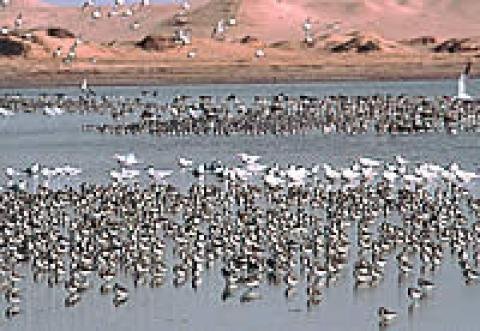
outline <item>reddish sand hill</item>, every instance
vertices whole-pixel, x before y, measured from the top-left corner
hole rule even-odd
[[[4,50],[0,59],[0,69],[7,78],[2,84],[11,84],[13,78],[21,85],[34,76],[36,84],[77,81],[87,72],[94,72],[93,78],[102,83],[135,82],[203,82],[305,80],[359,78],[455,77],[468,60],[478,64],[480,56],[480,0],[191,0],[192,8],[185,15],[177,4],[144,6],[134,5],[117,9],[117,16],[109,17],[112,7],[92,8],[44,6],[36,0],[19,0],[0,12],[0,23],[10,28],[6,36],[0,37]],[[172,36],[179,23],[192,31],[193,43],[185,47],[179,45]],[[218,20],[228,20],[236,17],[236,24],[227,28],[224,38],[211,39],[211,33]],[[302,25],[308,17],[313,23],[313,43],[307,45],[303,41]],[[53,27],[69,30],[62,36],[49,34],[46,30]],[[140,42],[147,36],[157,44],[156,48],[143,47]],[[22,12],[23,21],[20,28],[13,29],[15,18]],[[73,62],[63,60],[71,48],[75,50]],[[100,10],[102,18],[92,18],[93,10]],[[80,37],[84,42],[75,48],[76,37]],[[263,49],[265,56],[258,56],[259,47]],[[133,14],[123,15],[127,10],[132,10]]]
[[[92,19],[93,8],[83,10],[79,7],[67,7],[43,6],[35,0],[24,0],[33,2],[30,6],[25,6],[13,5],[0,12],[0,21],[4,25],[12,27],[17,14],[22,13],[23,17],[23,22],[22,29],[42,29],[48,27],[61,27],[69,30],[80,36],[84,39],[98,42],[123,41],[130,41],[137,40],[148,34],[159,32],[171,33],[172,28],[166,29],[161,29],[179,9],[176,5],[154,5],[146,7],[142,7],[138,5],[119,8],[117,9],[118,15],[114,17],[108,17],[108,13],[112,11],[111,7],[105,7],[99,8],[102,14],[102,18],[98,19]],[[209,0],[197,0],[192,2],[192,11],[206,4]],[[130,8],[133,12],[133,16],[123,17],[122,14]],[[132,26],[134,22],[139,22],[139,28],[133,31]]]
[[[327,25],[337,21],[341,29],[345,31],[352,29],[364,31],[371,31],[392,39],[401,39],[424,35],[432,35],[442,38],[458,36],[471,36],[480,34],[480,1],[475,0],[330,0],[243,0],[239,13],[239,21],[243,24],[241,32],[265,37],[272,40],[298,38],[302,33],[301,24],[308,16],[316,23],[315,28],[319,33],[326,29]]]
[[[308,16],[314,23],[314,31],[317,35],[332,32],[332,26],[336,28],[335,32],[345,33],[352,30],[356,30],[374,33],[393,40],[405,39],[430,35],[440,39],[455,37],[468,37],[480,35],[480,1],[476,0],[192,0],[192,8],[189,20],[194,36],[208,37],[215,23],[222,18],[236,17],[238,25],[230,30],[226,36],[233,39],[248,35],[254,36],[267,42],[286,40],[298,40],[302,38],[302,24]],[[52,26],[62,26],[87,39],[100,42],[131,40],[136,40],[148,34],[172,32],[172,18],[179,10],[178,6],[170,5],[156,5],[145,8],[135,7],[133,17],[106,17],[111,8],[102,8],[103,19],[94,20],[91,16],[92,9],[83,11],[79,8],[46,6],[38,0],[12,0],[12,6],[0,12],[0,22],[11,26],[18,12],[23,14],[25,28],[34,28]],[[134,21],[140,23],[140,28],[134,31],[130,28]],[[119,10],[120,15],[125,8]]]
[[[11,0],[10,3],[11,1],[10,7],[12,7],[16,9],[30,8],[47,7],[52,7],[51,5],[46,2],[45,2],[38,0]]]

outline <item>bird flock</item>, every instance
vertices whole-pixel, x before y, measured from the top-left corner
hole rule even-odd
[[[353,278],[352,289],[375,288],[382,283],[387,272],[395,273],[409,307],[417,307],[443,285],[435,280],[445,260],[454,260],[465,286],[477,286],[479,277],[480,247],[480,198],[474,189],[479,182],[480,176],[455,163],[441,165],[430,162],[412,162],[399,155],[383,161],[362,157],[342,166],[263,163],[261,156],[240,153],[234,156],[233,166],[227,166],[220,159],[202,164],[181,156],[170,169],[156,169],[151,165],[146,166],[134,153],[112,155],[114,169],[106,172],[110,179],[104,184],[92,183],[85,179],[75,185],[49,186],[54,176],[82,176],[82,170],[69,165],[49,167],[36,163],[25,169],[5,168],[7,183],[0,193],[0,291],[4,294],[0,300],[8,319],[25,312],[21,302],[31,294],[25,284],[30,278],[40,286],[64,290],[64,306],[70,309],[79,306],[86,295],[109,296],[112,306],[119,307],[132,300],[130,294],[137,287],[159,288],[165,286],[200,288],[204,279],[217,273],[224,287],[218,294],[222,301],[237,300],[242,304],[265,299],[265,287],[271,287],[283,292],[286,301],[295,298],[303,301],[308,311],[314,311],[317,306],[327,304],[334,291],[325,292]],[[385,327],[405,312],[394,307],[376,307],[378,323]],[[169,178],[181,172],[191,179],[187,187],[177,187],[169,183]]]
[[[65,96],[64,94],[29,97],[18,95],[5,95],[0,98],[0,117],[10,117],[20,112],[33,113],[42,113],[48,116],[54,116],[72,113],[81,114],[102,114],[110,117],[102,123],[86,124],[81,127],[85,131],[119,135],[132,134],[173,135],[177,136],[198,135],[287,135],[317,132],[324,134],[344,134],[353,135],[371,133],[382,135],[403,135],[425,133],[445,133],[449,134],[468,133],[478,133],[480,129],[480,102],[472,100],[461,100],[448,97],[414,97],[402,95],[364,96],[328,96],[324,97],[306,96],[295,97],[282,94],[271,96],[256,96],[251,100],[243,100],[233,94],[223,98],[210,96],[189,97],[180,95],[167,102],[159,100],[158,91],[144,91],[139,95],[131,97],[97,96],[93,90],[89,88],[78,97]]]

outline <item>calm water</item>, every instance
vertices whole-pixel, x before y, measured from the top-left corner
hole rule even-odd
[[[384,281],[378,288],[353,291],[351,265],[336,286],[325,290],[325,300],[316,308],[307,313],[303,289],[299,295],[288,301],[283,296],[283,287],[262,287],[263,300],[241,305],[238,299],[222,302],[220,297],[222,286],[218,270],[212,270],[205,275],[202,286],[195,292],[189,287],[175,289],[169,285],[156,289],[131,287],[131,299],[123,306],[114,309],[110,297],[101,297],[96,290],[89,291],[74,309],[64,309],[65,290],[61,287],[50,289],[43,285],[26,284],[28,293],[22,303],[23,314],[9,322],[0,316],[0,330],[62,331],[67,330],[220,330],[378,330],[376,310],[381,305],[396,309],[400,318],[387,330],[478,330],[480,321],[477,312],[480,299],[480,286],[465,286],[458,266],[448,257],[434,279],[437,285],[436,291],[415,310],[409,313],[406,288],[417,279],[413,274],[405,284],[398,285],[395,264],[388,264]],[[179,185],[184,185],[192,180],[189,174],[179,172],[175,161],[178,156],[192,157],[195,161],[221,160],[233,165],[235,153],[246,152],[262,155],[264,163],[300,163],[304,165],[327,162],[340,166],[360,156],[367,156],[387,160],[399,153],[414,161],[428,161],[446,164],[454,161],[471,170],[478,170],[480,159],[480,134],[451,136],[435,134],[396,137],[367,135],[361,136],[324,136],[314,133],[303,136],[279,137],[194,137],[112,136],[81,132],[81,124],[97,122],[103,118],[69,115],[53,118],[24,114],[0,120],[0,169],[7,166],[24,167],[35,161],[51,166],[67,162],[84,170],[83,179],[105,181],[108,170],[115,166],[113,153],[134,151],[141,160],[158,168],[178,170],[172,180]],[[291,95],[378,94],[448,95],[455,91],[456,81],[430,81],[426,82],[399,82],[280,85],[241,85],[162,87],[157,89],[161,98],[167,100],[176,94],[225,96],[231,93],[250,99],[254,94],[266,95],[283,92]],[[99,93],[110,94],[137,95],[141,89],[131,87],[99,88]],[[57,89],[48,92],[76,93],[75,89]],[[22,90],[23,94],[39,94],[42,90]],[[472,95],[480,82],[472,81]],[[472,190],[479,191],[478,182],[472,185]],[[4,301],[0,299],[0,307],[4,308]]]

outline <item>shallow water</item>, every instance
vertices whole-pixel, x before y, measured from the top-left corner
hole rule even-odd
[[[399,286],[397,279],[397,272],[394,265],[388,264],[384,280],[378,288],[353,290],[352,266],[348,267],[336,285],[326,290],[323,303],[308,312],[302,286],[299,295],[288,301],[283,297],[283,287],[261,286],[262,300],[242,305],[238,299],[222,302],[220,297],[222,285],[218,270],[210,270],[205,276],[202,284],[196,292],[187,286],[176,290],[169,284],[157,289],[143,288],[133,289],[130,283],[131,298],[125,305],[114,309],[110,299],[99,295],[97,290],[89,291],[75,309],[64,308],[65,290],[61,287],[50,289],[45,285],[27,284],[28,295],[22,302],[23,314],[9,321],[0,316],[0,329],[5,330],[61,331],[66,330],[206,330],[378,330],[376,310],[380,306],[386,306],[398,311],[399,317],[387,330],[477,330],[480,318],[476,315],[480,298],[480,286],[465,286],[459,267],[446,253],[447,259],[434,277],[437,288],[431,297],[422,302],[421,306],[409,312],[406,290],[416,279],[414,274]],[[0,169],[7,166],[24,167],[35,161],[50,166],[57,166],[65,162],[83,169],[82,179],[101,182],[106,180],[107,171],[115,166],[113,153],[134,151],[145,165],[152,164],[157,168],[177,170],[173,182],[182,186],[193,180],[189,174],[180,172],[175,161],[178,156],[188,156],[199,162],[218,159],[228,164],[236,162],[234,155],[240,151],[261,155],[265,163],[299,163],[305,165],[328,162],[334,165],[342,165],[362,156],[388,160],[398,153],[413,161],[429,161],[445,165],[453,161],[470,170],[478,170],[480,161],[480,134],[450,136],[441,134],[426,134],[406,136],[383,136],[367,135],[357,136],[308,134],[303,136],[231,137],[185,137],[123,136],[100,135],[81,131],[81,124],[98,122],[103,117],[71,115],[49,118],[36,115],[21,114],[0,120]],[[155,88],[166,101],[176,94],[225,96],[231,93],[250,98],[255,94],[266,95],[283,92],[291,95],[378,94],[446,95],[455,90],[456,81],[431,81],[427,82],[357,82],[324,84],[187,86]],[[145,88],[98,88],[98,93],[135,95]],[[73,93],[71,88],[45,91]],[[21,93],[38,94],[42,90],[28,90]],[[472,190],[479,192],[479,182],[472,184]],[[0,299],[0,307],[4,308],[4,301]],[[473,87],[480,82],[473,81]]]

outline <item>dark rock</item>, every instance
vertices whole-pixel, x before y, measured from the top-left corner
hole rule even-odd
[[[240,39],[240,43],[245,44],[256,42],[258,41],[258,38],[248,35],[246,36],[245,36]]]
[[[414,38],[404,41],[403,43],[407,45],[414,46],[424,46],[434,44],[437,42],[434,36],[421,36],[419,37]]]
[[[60,38],[75,38],[75,34],[68,30],[63,28],[56,27],[52,27],[47,29],[47,35],[51,37]]]
[[[137,43],[137,46],[140,47],[145,50],[150,50],[161,51],[172,48],[176,47],[176,43],[175,38],[167,36],[152,36],[148,35],[144,39]]]
[[[479,49],[478,45],[472,44],[468,38],[462,39],[451,38],[437,45],[432,50],[437,53],[454,53],[474,51],[480,50]]]
[[[373,41],[371,40],[369,40],[364,43],[360,43],[357,47],[357,52],[360,53],[366,53],[374,51],[378,51],[381,49],[379,45]]]
[[[13,40],[9,38],[0,38],[0,56],[19,56],[24,55],[26,51],[26,47],[25,46],[22,42]]]

